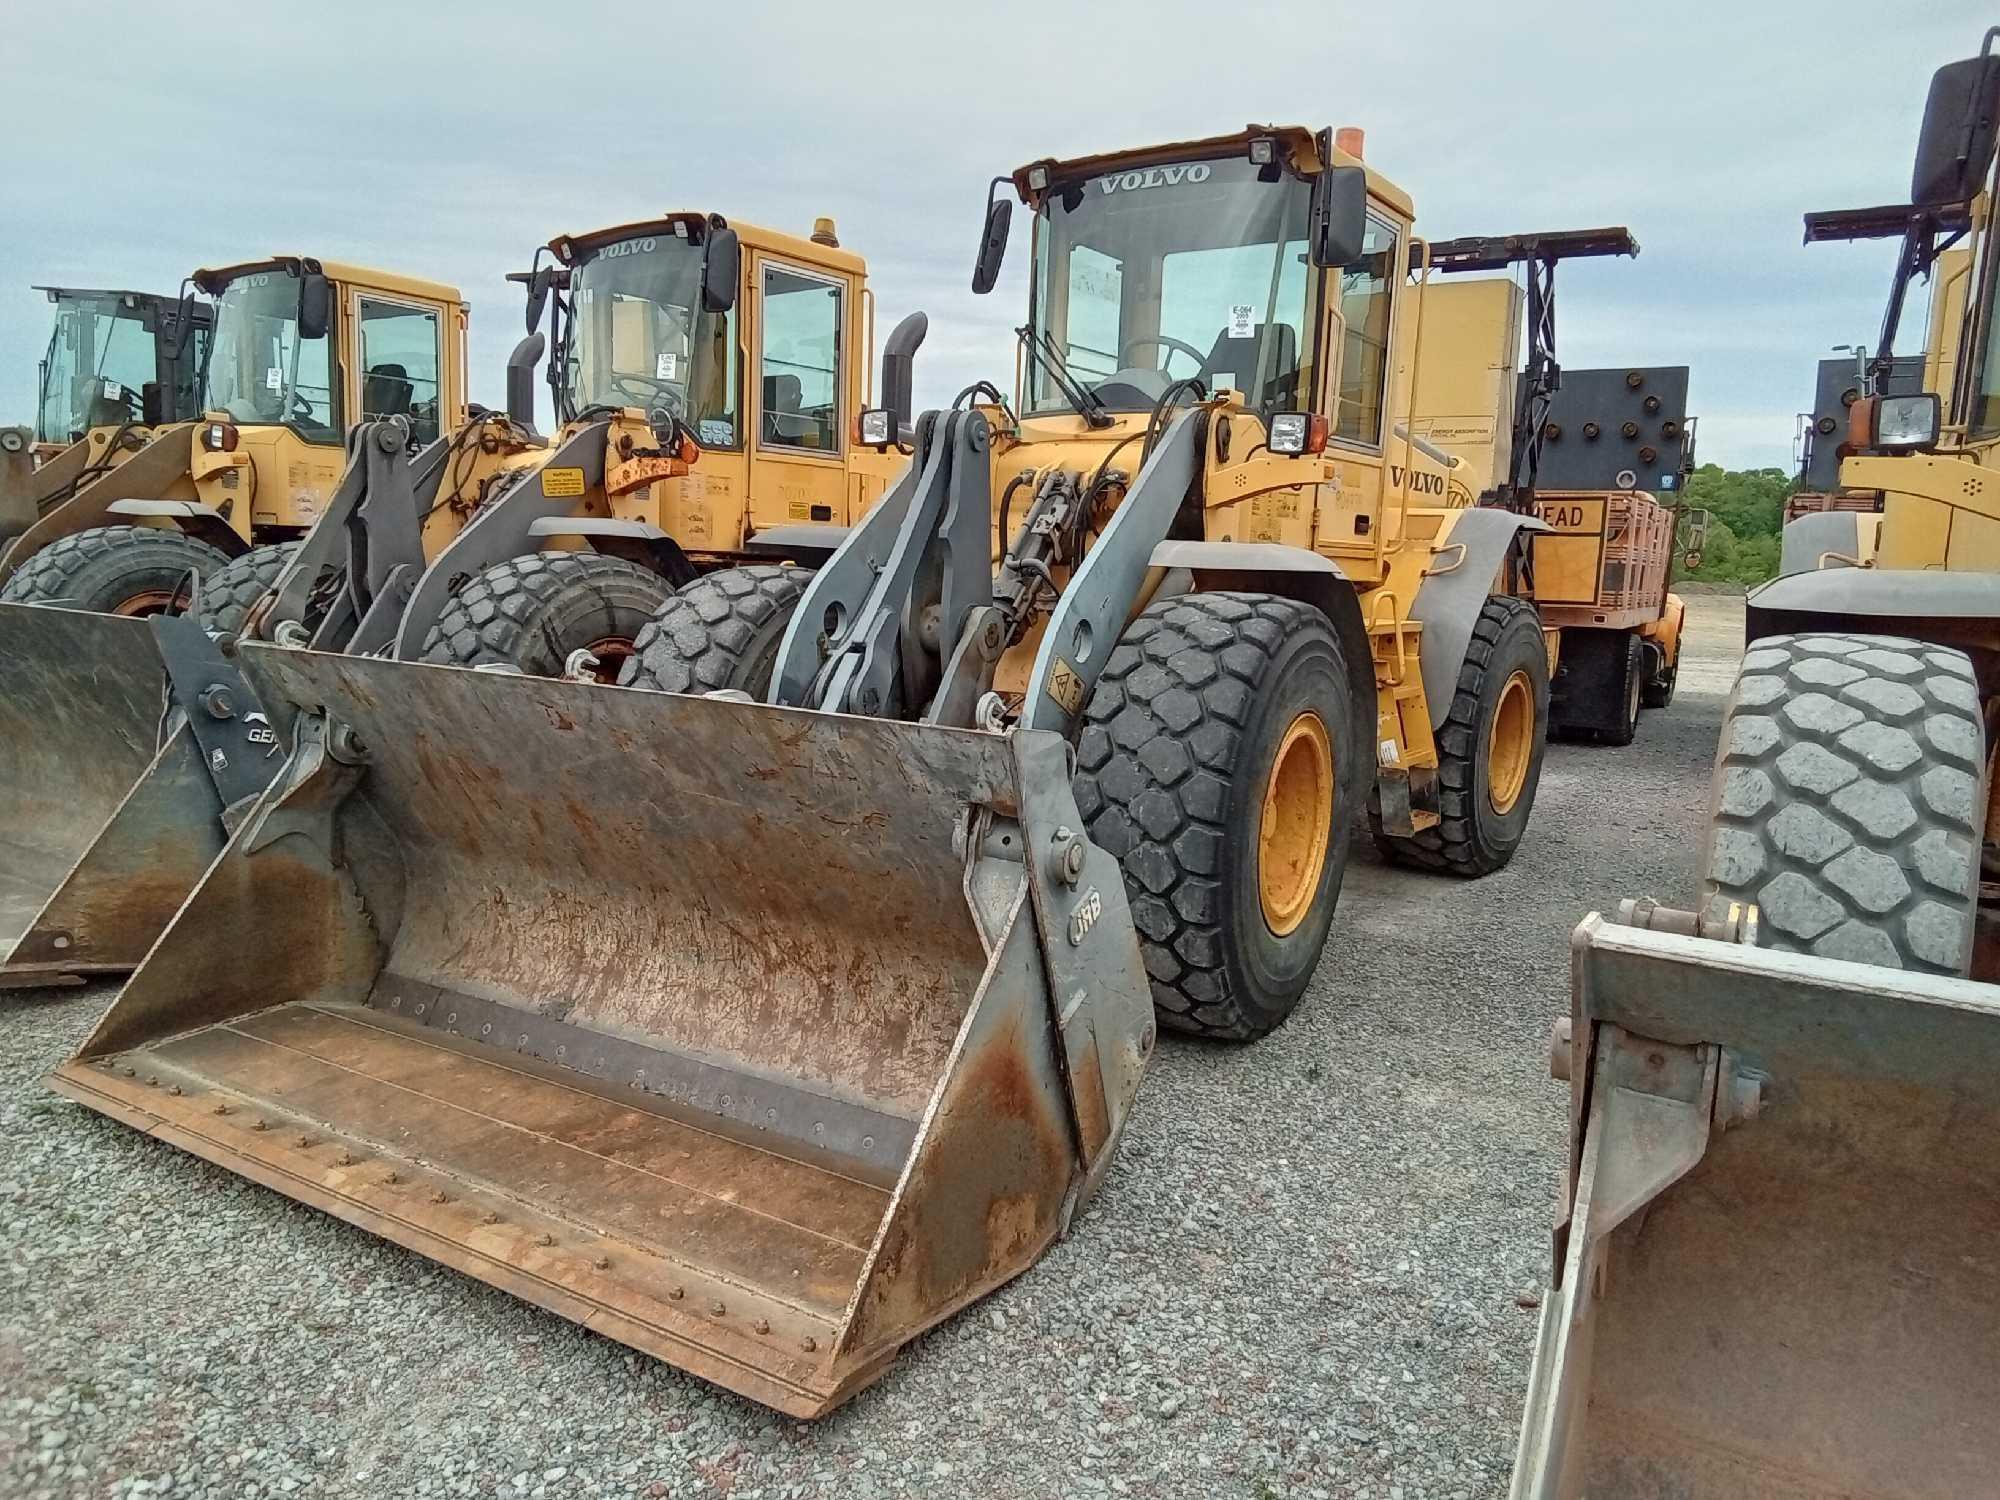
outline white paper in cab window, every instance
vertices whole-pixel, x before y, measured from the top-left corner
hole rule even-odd
[[[119,382],[108,380],[103,382],[103,391],[105,399],[114,401],[122,399],[123,393],[123,388]]]
[[[274,392],[282,390],[283,378],[281,367],[269,367],[266,372],[265,383],[267,389]]]
[[[661,351],[656,357],[656,379],[668,381],[677,381],[679,377],[679,355],[670,351]]]
[[[1254,336],[1256,308],[1251,304],[1233,304],[1230,309],[1228,336],[1232,339],[1247,339]]]

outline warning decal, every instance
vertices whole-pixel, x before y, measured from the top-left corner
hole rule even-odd
[[[548,498],[578,498],[587,492],[582,468],[545,468],[540,475],[541,494]]]
[[[1050,674],[1048,685],[1049,696],[1069,715],[1074,716],[1080,711],[1084,694],[1084,685],[1082,679],[1066,661],[1058,657]]]

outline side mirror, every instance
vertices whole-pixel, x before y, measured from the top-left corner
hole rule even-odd
[[[509,357],[506,368],[506,409],[510,420],[526,432],[534,433],[534,372],[546,348],[546,340],[540,332],[533,332],[515,346]]]
[[[1927,99],[1912,177],[1911,203],[1922,208],[1968,203],[1979,191],[1994,156],[1996,136],[1996,113],[2000,113],[2000,56],[1983,53],[1978,57],[1945,65],[1934,73]]]
[[[740,273],[740,242],[735,230],[716,222],[707,232],[702,291],[702,311],[711,314],[726,314],[735,304]]]
[[[1314,180],[1311,195],[1309,228],[1311,261],[1317,268],[1339,268],[1356,261],[1363,252],[1367,225],[1366,210],[1367,199],[1365,169],[1357,166],[1336,166],[1323,169]]]
[[[530,334],[535,334],[539,327],[556,274],[554,266],[541,266],[528,276],[525,318],[526,331]]]
[[[989,191],[989,200],[986,208],[981,239],[971,284],[974,294],[986,295],[995,285],[1004,260],[1011,222],[1012,202],[995,194],[999,183],[1008,179],[997,179]]]
[[[299,336],[301,340],[312,340],[326,337],[331,319],[331,291],[328,279],[322,271],[306,271],[301,277],[298,308]]]

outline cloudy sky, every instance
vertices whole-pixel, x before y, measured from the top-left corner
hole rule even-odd
[[[868,256],[883,329],[912,307],[929,312],[932,332],[916,366],[920,405],[983,375],[1011,378],[1013,327],[1024,309],[1025,238],[1018,234],[999,290],[975,299],[967,285],[987,178],[1029,161],[1233,130],[1253,121],[1365,127],[1369,160],[1412,192],[1425,235],[1629,224],[1643,246],[1640,260],[1568,265],[1560,275],[1560,356],[1568,365],[1689,363],[1706,462],[1788,466],[1793,419],[1830,344],[1874,339],[1894,254],[1889,244],[1801,247],[1801,213],[1901,198],[1930,71],[1976,49],[1988,14],[1970,4],[1686,0],[1664,10],[1615,3],[1360,5],[1008,4],[961,23],[957,6],[667,5],[350,3],[332,8],[102,2],[22,8],[10,16],[0,134],[10,145],[0,220],[0,421],[29,420],[49,311],[31,282],[173,290],[190,268],[283,251],[359,261],[458,283],[473,305],[473,397],[499,404],[504,356],[521,331],[519,291],[502,279],[552,235],[689,208],[806,233],[817,214],[836,216],[843,242]]]

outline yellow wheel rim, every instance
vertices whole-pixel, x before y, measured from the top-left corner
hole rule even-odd
[[[1324,870],[1332,833],[1335,767],[1329,732],[1317,713],[1304,712],[1291,722],[1281,740],[1265,791],[1258,850],[1260,902],[1267,925],[1275,936],[1285,937],[1300,926],[1311,907]]]
[[[1505,682],[1492,722],[1488,748],[1488,799],[1494,811],[1503,816],[1512,810],[1521,795],[1532,760],[1536,727],[1532,687],[1526,671],[1517,669]]]

